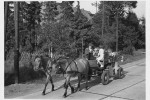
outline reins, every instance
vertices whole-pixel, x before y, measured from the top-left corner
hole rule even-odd
[[[74,59],[71,61],[70,62],[67,66],[67,68],[66,66],[64,70],[63,71],[63,77],[67,69],[71,64],[73,62],[74,62],[77,69],[78,70],[77,64],[75,60]],[[68,61],[67,60],[67,62],[68,62]]]
[[[63,77],[68,67],[69,67],[69,65],[72,63],[73,60],[67,65],[67,67],[65,67],[65,69],[62,68],[63,69]],[[67,63],[70,62],[67,60]],[[66,58],[65,58],[66,59]],[[61,67],[62,67],[62,66]]]

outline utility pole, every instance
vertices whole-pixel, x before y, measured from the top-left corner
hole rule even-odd
[[[98,5],[96,0],[96,14],[98,10],[97,11],[97,7]]]
[[[104,18],[105,6],[104,8],[105,4],[104,6],[104,1],[102,1],[103,3],[102,16],[102,38],[103,40],[104,28]]]
[[[19,6],[18,8],[19,4],[18,2],[14,2],[14,8],[15,6],[14,10],[14,14],[15,28],[15,48],[14,55],[15,53],[14,58],[14,67],[15,79],[15,83],[19,83],[19,33],[18,35],[19,30],[18,25],[19,27],[18,23],[19,25],[19,9],[18,11]]]
[[[118,52],[118,8],[116,14],[117,14],[116,17],[116,52]]]
[[[6,14],[4,15],[5,17],[4,17],[4,48],[6,48],[6,37],[7,35],[6,35],[6,30],[7,30],[7,22],[8,22],[8,6],[9,6],[8,1],[6,1],[4,3],[5,4],[5,8],[4,9],[5,9],[5,12],[4,13]],[[6,56],[5,53],[4,53],[4,57],[6,59]],[[4,52],[6,52],[4,51]]]

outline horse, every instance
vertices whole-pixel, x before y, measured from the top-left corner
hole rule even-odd
[[[45,85],[43,90],[42,94],[45,95],[46,88],[50,80],[52,87],[51,91],[54,91],[54,86],[52,78],[52,75],[53,71],[55,75],[55,73],[54,60],[49,57],[43,56],[36,56],[34,60],[34,68],[33,66],[34,71],[37,71],[41,70],[45,73],[47,78],[46,79]]]
[[[57,65],[55,66],[56,68],[56,72],[62,73],[65,74],[65,81],[64,85],[65,91],[63,95],[64,98],[67,97],[67,90],[69,85],[71,89],[71,93],[72,93],[76,92],[74,91],[74,87],[72,86],[71,86],[70,82],[70,78],[72,77],[76,77],[77,75],[78,79],[78,83],[77,90],[75,91],[80,91],[80,83],[83,76],[85,76],[86,82],[85,90],[86,89],[87,91],[88,87],[88,83],[87,85],[89,78],[89,68],[90,66],[88,60],[85,59],[87,58],[78,58],[74,60],[70,60],[66,58],[62,59],[64,63],[65,64],[61,63],[61,60],[59,60],[57,61]]]

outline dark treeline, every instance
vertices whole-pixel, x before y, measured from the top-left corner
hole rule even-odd
[[[103,1],[105,2],[100,1],[98,5],[98,11],[96,14],[92,14],[88,11],[80,9],[80,2],[78,2],[77,6],[73,7],[74,1],[65,1],[58,3],[55,1],[47,1],[43,2],[33,1],[29,3],[25,2],[20,2],[19,11],[19,38],[20,52],[27,52],[31,53],[38,52],[48,52],[52,48],[54,53],[61,54],[65,54],[71,56],[76,57],[80,55],[82,50],[82,38],[84,41],[84,48],[89,44],[87,43],[92,43],[96,46],[103,43],[106,48],[112,48],[114,51],[116,47],[116,17],[118,13],[118,50],[128,54],[132,54],[135,49],[145,48],[145,18],[138,19],[136,14],[131,9],[136,8],[137,2],[135,1]],[[14,7],[13,2],[9,2],[8,11],[8,15],[7,28],[5,36],[5,58],[7,59],[9,55],[13,52],[15,43],[14,17]],[[102,32],[102,25],[103,27],[103,35]],[[129,9],[125,10],[124,8]]]

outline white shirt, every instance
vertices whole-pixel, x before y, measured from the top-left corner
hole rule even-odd
[[[92,53],[93,51],[91,47],[89,47],[89,52]]]
[[[99,55],[101,59],[104,58],[104,49],[100,48],[102,49],[99,49],[98,57]]]

